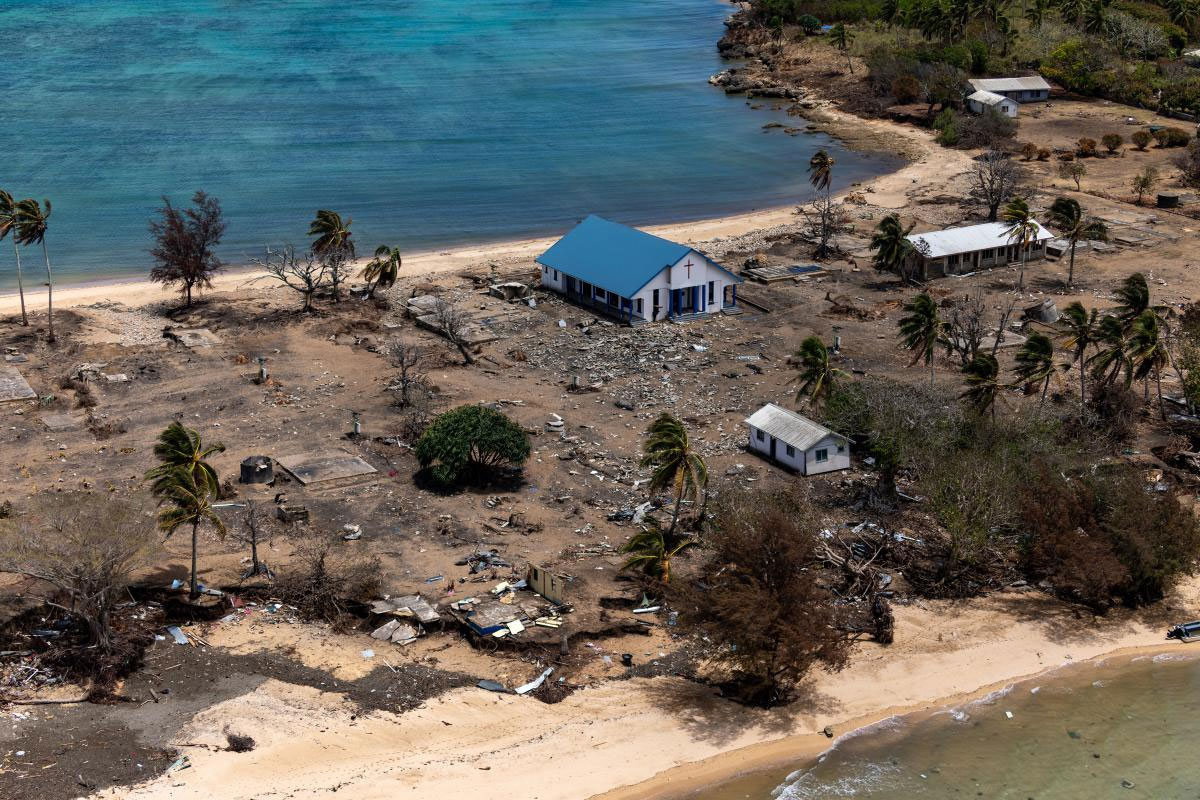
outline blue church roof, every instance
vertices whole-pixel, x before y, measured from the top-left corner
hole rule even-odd
[[[625,297],[630,297],[643,287],[665,268],[676,263],[689,252],[691,248],[591,214],[538,258],[536,262]]]

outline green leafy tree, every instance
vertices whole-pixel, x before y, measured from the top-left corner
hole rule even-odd
[[[214,250],[223,237],[226,227],[219,201],[200,190],[192,197],[192,208],[176,209],[165,195],[162,199],[164,205],[159,211],[161,218],[152,220],[149,227],[154,240],[154,246],[150,253],[156,264],[150,272],[150,280],[167,286],[179,284],[187,308],[193,304],[193,287],[212,288],[212,276],[223,266]]]
[[[819,405],[820,401],[829,394],[837,380],[848,376],[844,371],[831,366],[828,349],[818,336],[811,336],[804,339],[794,357],[798,367],[798,372],[790,382],[799,384],[795,398],[798,403],[803,396],[808,395],[814,405]]]
[[[1066,197],[1058,197],[1051,206],[1048,213],[1049,224],[1057,229],[1060,237],[1067,240],[1069,244],[1069,272],[1067,286],[1073,285],[1073,276],[1077,243],[1082,240],[1093,241],[1107,241],[1108,233],[1106,225],[1098,219],[1087,216],[1077,200]]]
[[[1117,133],[1110,133],[1102,135],[1101,142],[1109,154],[1115,154],[1120,148],[1124,142],[1123,137]]]
[[[670,490],[674,493],[674,504],[668,536],[674,535],[684,500],[690,498],[695,501],[703,494],[706,502],[708,480],[707,467],[702,457],[691,446],[686,429],[678,419],[665,413],[651,422],[647,429],[640,467],[653,469],[648,487],[652,493]],[[701,520],[704,513],[702,505]]]
[[[1072,360],[1068,366],[1078,365],[1080,375],[1080,396],[1081,404],[1086,402],[1086,369],[1087,349],[1098,345],[1100,333],[1097,309],[1087,310],[1076,300],[1063,309],[1060,322],[1064,327],[1061,337],[1063,346],[1072,353]]]
[[[923,359],[930,369],[930,386],[934,383],[934,352],[944,336],[945,324],[941,319],[937,304],[928,293],[922,293],[904,305],[905,316],[900,319],[898,323],[902,347],[913,352],[911,367]]]
[[[912,242],[907,238],[915,225],[903,226],[897,213],[887,215],[880,220],[870,240],[870,249],[874,251],[873,264],[877,270],[897,274],[905,282],[909,282],[911,278],[908,267],[912,260],[914,250]]]
[[[399,248],[390,248],[386,245],[380,245],[376,250],[373,258],[365,267],[362,272],[362,277],[369,282],[368,296],[373,297],[376,289],[380,287],[389,288],[394,285],[399,275],[402,260]]]
[[[21,316],[21,326],[29,326],[23,289],[23,277],[20,256],[20,252],[15,231],[17,219],[16,212],[16,204],[11,194],[4,190],[0,190],[0,241],[12,233]]]
[[[1024,276],[1030,242],[1035,241],[1040,231],[1040,227],[1029,208],[1026,200],[1020,196],[1009,201],[1002,214],[1003,221],[1007,224],[1006,233],[1010,244],[1018,244],[1021,249],[1021,264],[1019,278],[1018,291],[1023,293],[1025,286]]]
[[[979,414],[990,414],[995,419],[995,405],[1001,386],[999,382],[999,367],[997,359],[991,353],[977,352],[964,369],[966,388],[961,397],[967,400]]]
[[[810,14],[802,14],[796,21],[798,26],[801,28],[805,35],[810,36],[816,33],[821,28],[821,23],[818,18]]]
[[[1148,166],[1135,175],[1132,181],[1131,187],[1136,196],[1136,205],[1142,205],[1144,196],[1152,191],[1158,180],[1158,172],[1154,167]]]
[[[1029,388],[1041,384],[1041,399],[1039,405],[1044,404],[1050,380],[1055,370],[1054,357],[1054,347],[1052,341],[1043,333],[1033,332],[1017,352],[1015,358],[1016,363],[1014,371],[1019,383]]]
[[[431,474],[434,480],[448,487],[467,479],[489,478],[496,470],[506,467],[522,467],[530,454],[530,444],[528,436],[518,424],[499,411],[480,405],[466,405],[441,414],[433,421],[417,441],[414,451],[421,468],[432,467]]]
[[[48,323],[48,341],[55,342],[53,310],[53,277],[45,239],[52,209],[49,199],[44,200],[42,205],[32,198],[28,198],[17,203],[15,207],[15,242],[23,246],[40,245],[43,253],[47,277]]]
[[[1153,138],[1149,131],[1144,129],[1140,129],[1131,134],[1131,140],[1135,146],[1140,151],[1145,151]]]
[[[648,522],[640,531],[634,534],[622,548],[622,552],[630,555],[621,570],[631,570],[636,569],[666,585],[671,584],[671,563],[676,556],[699,545],[698,541],[692,537],[675,535],[663,530],[661,526],[653,522]]]

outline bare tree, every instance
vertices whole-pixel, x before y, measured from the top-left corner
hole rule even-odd
[[[425,376],[419,370],[424,354],[423,347],[404,341],[400,341],[392,347],[391,352],[399,373],[389,388],[397,393],[398,397],[397,404],[402,408],[406,408],[412,404],[414,391],[424,390]]]
[[[155,265],[150,273],[150,280],[167,286],[178,284],[189,308],[192,304],[193,287],[212,288],[211,278],[223,266],[214,251],[223,236],[226,226],[219,201],[200,190],[192,198],[192,208],[176,209],[166,196],[162,197],[163,205],[159,212],[161,219],[153,219],[148,226],[155,242],[151,252]]]
[[[274,529],[271,515],[263,511],[253,499],[247,499],[242,509],[238,527],[231,529],[232,536],[251,547],[251,567],[242,575],[243,579],[255,576],[263,576],[269,579],[275,577],[267,564],[259,559],[258,552],[259,543],[269,542],[273,535]]]
[[[837,251],[837,237],[849,231],[850,221],[844,205],[835,201],[830,196],[818,196],[813,202],[801,207],[798,212],[804,219],[804,236],[817,243],[814,257],[821,258]]]
[[[267,247],[264,258],[252,259],[252,263],[264,270],[268,277],[275,279],[302,295],[304,303],[303,312],[313,312],[313,296],[328,285],[328,272],[326,264],[310,252],[298,257],[294,247],[290,244],[277,251]]]
[[[931,64],[921,64],[915,75],[921,95],[928,105],[927,117],[932,118],[934,106],[940,104],[944,107],[961,104],[964,96],[963,88],[966,84],[966,75],[958,69],[946,63],[935,63]]]
[[[967,366],[977,353],[986,332],[985,318],[986,306],[982,297],[965,295],[960,301],[954,303],[948,311],[945,320],[945,329],[947,349],[950,353],[957,354],[963,367]]]
[[[1017,297],[1010,297],[1005,307],[1001,308],[997,323],[995,335],[991,351],[991,355],[995,356],[996,351],[1003,342],[1009,321],[1016,308],[1017,301]]]
[[[44,581],[63,593],[68,606],[60,606],[78,618],[87,628],[89,647],[106,654],[114,650],[111,617],[114,606],[120,601],[134,571],[148,562],[156,540],[155,526],[132,503],[106,495],[80,493],[38,498],[33,511],[25,516],[0,522],[0,570],[15,573]]]
[[[326,272],[335,302],[340,301],[342,286],[349,278],[353,270],[353,253],[343,248],[330,248],[319,257]]]
[[[434,317],[441,333],[458,349],[464,360],[464,365],[471,365],[476,361],[470,352],[467,334],[471,320],[462,309],[440,298],[434,310]]]
[[[988,221],[997,221],[999,207],[1015,196],[1027,177],[1026,170],[1002,152],[993,149],[976,158],[971,174],[972,192],[988,209]]]

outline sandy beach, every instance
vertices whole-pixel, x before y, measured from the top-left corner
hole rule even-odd
[[[821,732],[828,724],[838,736],[892,715],[952,705],[1061,666],[1109,656],[1188,648],[1164,644],[1160,619],[1114,613],[1109,619],[1077,619],[1070,610],[1035,593],[1011,593],[969,603],[925,603],[897,610],[896,645],[860,644],[851,666],[837,675],[817,674],[794,706],[767,712],[740,708],[736,714],[708,688],[672,678],[613,681],[578,691],[556,705],[472,688],[454,690],[409,713],[359,713],[343,696],[270,679],[250,692],[200,711],[182,731],[178,743],[193,765],[142,785],[99,792],[97,798],[322,797],[335,790],[360,798],[475,796],[501,797],[520,793],[537,800],[670,800],[752,770],[797,765],[831,745]],[[223,752],[224,730],[253,736],[259,745],[252,753]],[[359,660],[356,643],[348,640],[344,652],[324,658]],[[1193,581],[1179,599],[1194,600],[1200,586]]]

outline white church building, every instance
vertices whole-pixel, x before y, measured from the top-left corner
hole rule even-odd
[[[573,302],[602,312],[631,324],[669,319],[689,318],[737,309],[737,286],[743,280],[696,250],[591,214],[538,258],[541,286],[560,293]]]

